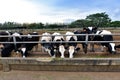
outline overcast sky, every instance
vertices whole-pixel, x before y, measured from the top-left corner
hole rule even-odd
[[[31,23],[35,22],[50,23],[60,23],[73,21],[79,19],[85,19],[88,15],[96,13],[106,12],[113,21],[116,20],[120,20],[120,0],[0,0],[0,23],[6,22],[8,21],[22,23]]]

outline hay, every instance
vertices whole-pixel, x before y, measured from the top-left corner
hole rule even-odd
[[[15,52],[14,49],[11,53],[10,57],[22,57],[22,53],[18,52]]]

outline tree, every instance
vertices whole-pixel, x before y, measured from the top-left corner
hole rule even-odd
[[[90,26],[91,24],[89,20],[83,19],[79,19],[81,20],[77,20],[71,23],[70,26],[72,28],[73,28],[86,27]]]
[[[114,21],[110,23],[110,27],[120,27],[120,21]]]
[[[107,15],[104,11],[103,13],[100,13],[92,14],[86,17],[86,21],[87,20],[91,21],[92,26],[100,27],[104,27],[108,25],[111,21],[111,20],[108,15],[108,13]]]

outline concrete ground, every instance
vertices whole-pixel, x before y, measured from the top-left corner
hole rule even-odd
[[[120,72],[67,72],[51,71],[14,71],[6,72],[0,71],[0,80],[120,80]]]

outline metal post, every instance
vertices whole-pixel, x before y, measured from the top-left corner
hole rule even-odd
[[[86,41],[85,39],[87,45],[88,43],[88,34],[86,34]]]
[[[14,35],[13,37],[13,40],[15,48],[16,51],[17,48],[16,43],[16,39]]]

